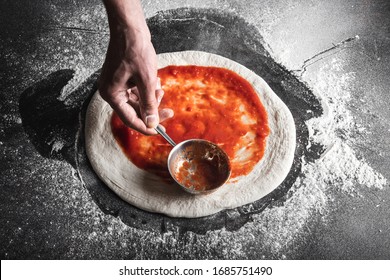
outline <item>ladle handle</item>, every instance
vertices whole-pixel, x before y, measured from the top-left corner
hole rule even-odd
[[[154,129],[168,142],[168,143],[174,147],[176,146],[176,144],[165,132],[162,128],[160,124]]]

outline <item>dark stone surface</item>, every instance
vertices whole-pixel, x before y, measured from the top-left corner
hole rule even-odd
[[[1,193],[0,200],[1,226],[0,235],[0,256],[4,259],[28,259],[153,258],[157,259],[194,258],[214,259],[239,258],[251,259],[268,258],[323,259],[389,258],[389,190],[360,189],[357,198],[333,188],[330,181],[327,191],[330,209],[323,218],[321,211],[315,213],[295,228],[288,222],[296,216],[285,215],[283,220],[274,220],[263,213],[282,206],[297,193],[291,192],[291,187],[298,177],[306,177],[302,172],[302,160],[315,163],[325,148],[319,145],[308,145],[308,133],[305,121],[323,115],[320,103],[305,83],[271,57],[258,30],[264,18],[255,27],[246,20],[264,11],[249,10],[260,5],[254,0],[242,5],[231,1],[236,13],[222,9],[205,9],[183,8],[158,12],[148,19],[157,53],[185,50],[199,50],[215,53],[237,61],[264,78],[292,112],[297,127],[297,147],[293,166],[284,183],[268,196],[254,203],[199,219],[176,219],[143,211],[122,201],[100,181],[92,170],[85,155],[82,128],[86,106],[94,92],[108,37],[104,10],[100,1],[89,0],[77,3],[66,1],[54,4],[49,1],[4,1],[4,9],[0,10],[0,62],[0,115]],[[300,41],[302,29],[296,28],[294,14],[287,19],[278,18],[280,5],[289,11],[288,1],[282,1],[270,9],[282,23],[275,31],[286,30],[293,31],[301,47],[306,45],[305,54],[297,51],[297,57],[309,58],[325,49],[316,49],[328,34],[336,34],[331,38],[337,42],[354,35],[357,29],[362,38],[356,44],[345,46],[347,55],[341,57],[349,63],[345,71],[357,71],[356,89],[349,109],[353,111],[355,120],[372,130],[372,135],[365,138],[356,134],[355,142],[358,155],[366,159],[388,177],[388,126],[384,120],[389,119],[387,98],[389,61],[388,14],[389,3],[384,1],[369,5],[370,9],[353,1],[336,2],[337,14],[332,13],[332,8],[325,3],[300,4],[304,14],[318,31],[311,44]],[[318,26],[322,19],[333,25],[333,21],[346,24],[329,32],[326,25]],[[286,238],[290,233],[279,229],[285,224],[290,225],[288,229],[301,229],[292,239]],[[308,75],[316,72],[316,63],[305,68]],[[360,99],[365,99],[365,107],[361,107]],[[318,59],[326,61],[327,53]],[[333,55],[342,53],[337,48]],[[317,12],[316,16],[311,17],[310,12]]]

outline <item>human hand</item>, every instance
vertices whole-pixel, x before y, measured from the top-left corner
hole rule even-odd
[[[108,102],[124,123],[128,126],[144,134],[149,135],[156,134],[155,127],[163,120],[173,116],[173,111],[169,109],[158,110],[159,104],[164,93],[162,90],[157,77],[157,59],[155,51],[151,41],[150,33],[143,16],[142,10],[138,1],[133,1],[132,5],[127,6],[131,1],[121,1],[114,0],[105,2],[107,9],[110,28],[110,40],[105,60],[99,82],[99,90],[103,99]]]

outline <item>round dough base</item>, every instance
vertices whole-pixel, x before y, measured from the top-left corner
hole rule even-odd
[[[110,121],[112,109],[100,96],[99,92],[95,93],[88,107],[85,128],[86,152],[92,166],[99,178],[120,197],[129,203],[144,210],[163,214],[174,217],[182,217],[193,218],[211,215],[225,209],[229,209],[251,203],[263,197],[275,189],[285,179],[292,165],[296,142],[296,134],[294,120],[288,108],[272,90],[263,79],[245,67],[227,58],[214,54],[196,51],[186,51],[182,52],[158,54],[158,67],[162,68],[169,65],[191,65],[224,67],[233,71],[245,78],[248,82],[252,84],[267,112],[270,131],[266,144],[266,148],[263,158],[248,175],[235,178],[233,182],[229,182],[215,192],[207,195],[193,195],[185,192],[173,183],[169,184],[165,182],[159,177],[136,167],[125,155],[114,138],[111,130]]]

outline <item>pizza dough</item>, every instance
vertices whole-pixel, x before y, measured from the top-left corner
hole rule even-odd
[[[225,209],[230,209],[253,202],[263,197],[275,189],[286,177],[292,164],[295,150],[296,133],[293,117],[286,106],[265,82],[262,78],[243,66],[227,58],[213,54],[196,51],[186,51],[182,52],[158,54],[158,67],[162,68],[169,65],[192,65],[224,67],[235,72],[252,84],[267,112],[270,133],[267,139],[266,148],[263,158],[254,168],[250,174],[238,178],[233,182],[229,182],[214,193],[196,196],[185,192],[176,185],[164,182],[161,178],[137,167],[127,158],[113,136],[110,124],[112,109],[100,96],[99,91],[94,94],[87,111],[85,129],[86,149],[87,155],[94,170],[101,180],[119,196],[130,204],[147,211],[161,213],[174,217],[183,217],[192,218],[210,215]]]

